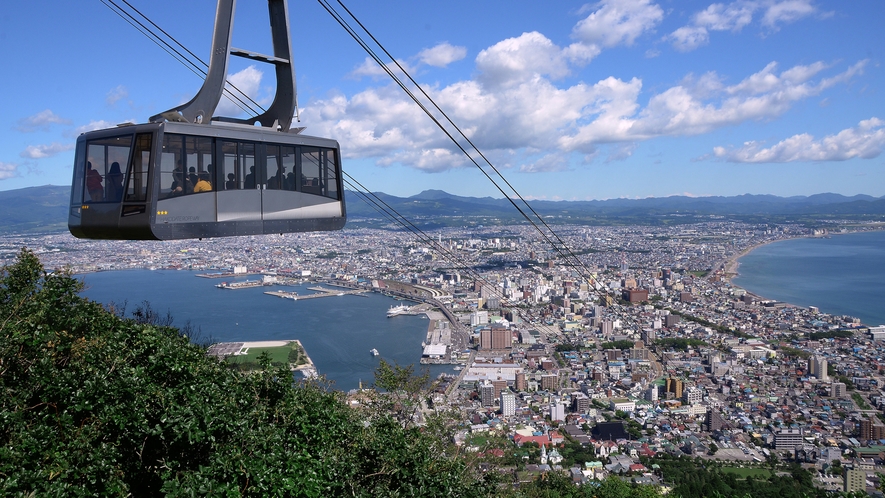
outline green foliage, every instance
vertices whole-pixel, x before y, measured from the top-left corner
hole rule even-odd
[[[823,497],[830,496],[826,491],[813,487],[811,473],[795,464],[785,472],[762,474],[756,469],[754,474],[736,473],[747,469],[724,469],[719,467],[717,463],[698,459],[678,458],[662,455],[651,461],[659,465],[661,474],[668,482],[674,485],[671,495],[683,497],[708,496],[726,497],[797,498]]]
[[[672,349],[684,351],[687,351],[689,346],[693,347],[702,346],[708,346],[709,344],[701,340],[690,338],[662,338],[655,340],[655,344],[666,349]]]
[[[854,336],[853,332],[849,330],[832,330],[834,331],[813,332],[809,334],[809,340],[816,340],[836,338],[850,338]]]
[[[625,340],[620,341],[606,342],[601,344],[601,349],[605,350],[612,349],[618,349],[620,350],[633,348],[635,343],[633,341]]]
[[[479,475],[469,470],[463,459],[445,457],[439,452],[436,440],[389,417],[375,417],[369,422],[344,402],[343,395],[315,382],[296,384],[287,368],[271,368],[269,357],[262,358],[262,369],[247,376],[225,366],[173,329],[122,318],[77,295],[82,284],[65,273],[46,274],[35,255],[23,249],[15,263],[0,274],[0,494],[46,496],[101,495],[360,496],[487,496],[495,494],[497,474]]]

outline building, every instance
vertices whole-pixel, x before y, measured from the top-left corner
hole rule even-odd
[[[515,414],[516,404],[516,400],[515,396],[512,392],[506,391],[502,391],[500,394],[500,403],[501,413],[503,417],[512,416]]]
[[[703,399],[703,391],[696,387],[690,387],[684,390],[682,398],[683,402],[687,404],[692,405],[700,403]]]
[[[624,290],[622,294],[622,298],[627,301],[633,303],[637,303],[641,302],[648,301],[648,294],[649,294],[647,289],[638,289],[634,288]]]
[[[494,396],[494,386],[489,382],[487,381],[480,385],[480,399],[483,406],[493,406],[495,397]]]
[[[801,445],[803,442],[803,430],[801,429],[785,429],[775,433],[775,447],[777,451],[786,450],[793,451],[797,445]]]
[[[718,411],[711,408],[707,411],[704,422],[705,430],[709,432],[717,431],[723,429],[727,425],[725,420],[722,416]]]
[[[526,378],[525,373],[521,372],[521,373],[516,374],[515,381],[515,387],[517,392],[522,392],[526,390]]]
[[[672,393],[674,398],[678,399],[682,397],[684,386],[683,381],[678,379],[672,378],[666,379],[665,389],[667,393]]]
[[[610,400],[610,409],[613,411],[618,411],[631,412],[635,411],[635,402],[625,398],[614,398]]]
[[[813,355],[808,362],[809,374],[822,381],[828,381],[827,366],[827,360],[821,356]]]
[[[555,391],[558,386],[558,375],[551,374],[541,376],[541,389],[549,391]]]
[[[831,396],[835,398],[842,398],[846,396],[847,392],[845,383],[840,382],[833,382],[831,385]]]
[[[588,413],[591,403],[591,401],[589,397],[582,393],[574,393],[573,396],[573,410],[578,413]]]
[[[565,421],[565,407],[563,403],[558,400],[554,400],[550,405],[550,417],[553,422],[561,421]]]
[[[855,491],[859,491],[863,492],[866,491],[866,473],[864,470],[854,469],[846,469],[843,474],[844,482],[844,490],[846,493]]]
[[[865,441],[885,439],[885,425],[877,418],[871,415],[871,417],[860,420],[860,439]]]
[[[507,327],[493,325],[492,327],[481,330],[480,335],[480,348],[484,350],[499,350],[512,348],[512,334]]]

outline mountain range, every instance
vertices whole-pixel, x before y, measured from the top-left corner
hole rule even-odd
[[[757,221],[807,221],[820,218],[881,219],[885,216],[885,198],[866,195],[846,196],[829,192],[808,196],[779,197],[772,195],[753,195],[696,197],[678,196],[638,199],[620,199],[581,201],[529,200],[531,207],[539,214],[556,222],[599,224],[641,224],[682,223],[705,220],[712,216]],[[399,197],[379,192],[374,195],[402,215],[425,227],[467,224],[466,218],[477,218],[480,222],[504,224],[518,222],[523,218],[508,199],[468,197],[454,195],[440,190],[426,190],[410,197]],[[0,192],[0,233],[54,233],[66,230],[70,187],[46,185]],[[345,194],[349,224],[376,224],[385,219],[373,204],[368,203],[362,194],[347,190]],[[529,209],[516,198],[516,204],[530,214]]]

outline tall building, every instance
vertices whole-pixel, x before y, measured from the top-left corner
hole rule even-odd
[[[828,379],[827,369],[828,367],[826,359],[817,355],[813,355],[808,362],[809,374],[822,381],[827,381]]]
[[[854,469],[846,469],[843,476],[844,482],[844,490],[846,493],[854,491],[866,491],[866,473],[864,470]]]
[[[865,441],[885,439],[885,425],[878,418],[871,416],[868,418],[861,419],[860,424],[860,439]]]
[[[775,447],[777,451],[786,450],[794,450],[796,446],[803,443],[803,430],[801,429],[784,429],[775,433]]]
[[[840,382],[831,382],[831,396],[837,398],[841,398],[845,397],[847,392],[845,383]]]
[[[550,405],[550,413],[551,421],[565,421],[565,407],[563,403],[558,400],[554,400]]]
[[[516,373],[515,382],[515,387],[517,392],[522,392],[526,390],[526,377],[524,372]]]
[[[541,376],[541,388],[544,390],[553,391],[557,389],[558,379],[558,375],[554,374],[550,374]]]
[[[684,385],[682,380],[677,379],[673,378],[667,378],[666,381],[666,392],[673,393],[674,398],[678,399],[682,397]]]
[[[495,398],[494,395],[494,386],[490,382],[486,381],[480,387],[480,399],[483,406],[493,406]]]
[[[719,430],[726,426],[726,421],[718,411],[711,408],[706,413],[704,425],[706,431],[711,432]]]
[[[515,412],[516,405],[515,396],[512,392],[505,390],[500,393],[500,402],[501,412],[502,416],[513,416]]]

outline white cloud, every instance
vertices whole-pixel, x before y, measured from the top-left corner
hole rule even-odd
[[[118,123],[113,123],[108,121],[102,120],[98,120],[96,121],[92,121],[86,125],[78,127],[74,130],[75,136],[79,136],[80,134],[92,131],[114,127]]]
[[[31,159],[41,159],[51,157],[65,151],[74,150],[75,144],[71,143],[66,144],[56,143],[51,143],[53,144],[46,145],[28,146],[25,150],[20,153],[20,157]]]
[[[748,142],[736,150],[723,147],[714,147],[714,155],[730,162],[749,163],[779,163],[803,161],[841,161],[857,158],[868,159],[878,157],[885,148],[885,121],[874,117],[860,122],[856,127],[843,130],[836,134],[827,136],[819,140],[808,134],[800,134],[786,139],[768,148],[763,148],[760,142]]]
[[[629,157],[636,143],[657,137],[695,135],[745,122],[775,118],[788,110],[797,102],[814,96],[840,82],[848,81],[862,70],[866,62],[862,61],[833,76],[821,77],[830,67],[820,62],[780,70],[774,62],[733,85],[724,84],[725,78],[713,72],[698,77],[688,76],[682,83],[650,96],[645,106],[640,104],[643,81],[637,78],[626,80],[609,77],[590,85],[581,83],[559,88],[541,74],[520,74],[531,70],[521,63],[535,56],[539,47],[547,47],[547,43],[532,36],[516,44],[530,51],[528,58],[516,51],[496,60],[508,60],[493,66],[502,74],[508,70],[519,76],[504,84],[480,73],[477,79],[429,89],[433,98],[485,154],[508,161],[528,172],[557,170],[556,162],[531,158],[579,153],[590,163],[601,156],[613,161]],[[465,161],[453,145],[396,86],[367,89],[349,98],[339,95],[313,102],[302,110],[302,119],[314,135],[334,137],[347,146],[343,148],[347,157],[376,157],[381,165],[399,163],[428,171],[436,171],[465,166]],[[493,51],[488,51],[483,62],[490,66]],[[609,144],[610,150],[600,154],[599,146]]]
[[[765,8],[765,12],[763,16],[762,23],[767,26],[774,27],[778,24],[785,23],[789,23],[810,15],[816,13],[817,9],[811,4],[811,0],[784,0],[786,1],[775,2]]]
[[[16,129],[22,132],[27,132],[44,131],[49,129],[52,124],[60,124],[65,125],[70,124],[70,121],[59,116],[49,109],[46,109],[32,116],[19,120]]]
[[[518,171],[526,173],[549,172],[556,172],[570,170],[567,158],[564,154],[548,154],[533,162],[522,165]]]
[[[441,43],[431,48],[423,50],[418,54],[419,60],[425,64],[436,67],[444,67],[453,62],[459,61],[465,57],[467,52],[465,47],[454,46],[447,43]]]
[[[663,18],[663,10],[657,5],[652,3],[648,0],[609,0],[590,7],[597,9],[575,26],[572,33],[573,37],[583,43],[605,47],[611,47],[619,45],[632,45],[638,37],[644,33],[653,29]]]
[[[10,163],[0,162],[0,180],[4,180],[18,176],[18,165]]]
[[[715,2],[703,10],[694,14],[690,23],[677,29],[665,37],[677,50],[685,52],[694,50],[709,43],[709,31],[725,31],[738,32],[753,22],[754,16],[761,13],[760,24],[770,30],[776,29],[779,24],[790,23],[818,12],[816,7],[812,5],[811,0],[738,0],[727,4]]]
[[[479,77],[483,84],[490,87],[501,87],[517,85],[538,76],[548,76],[555,79],[565,76],[570,73],[565,55],[561,49],[543,35],[537,32],[523,33],[518,37],[504,40],[480,52],[476,58],[476,66],[481,73]]]
[[[389,76],[385,68],[380,66],[373,58],[366,57],[362,64],[353,70],[350,74],[351,77],[358,79],[362,77],[367,77],[386,80]],[[411,74],[414,72],[414,68],[406,62],[398,59],[397,63],[389,62],[385,64],[388,69],[400,78],[404,78],[404,74],[400,70],[397,64]]]
[[[106,101],[108,105],[112,106],[120,100],[124,99],[128,97],[128,91],[125,86],[119,85],[108,92],[106,96]]]
[[[230,85],[226,85],[229,90],[234,94],[243,98],[240,92],[244,93],[254,100],[263,105],[269,104],[269,98],[260,98],[261,84],[264,73],[253,65],[251,65],[234,74],[228,75],[227,80],[240,91],[233,90]],[[242,115],[244,112],[236,103],[225,95],[220,101],[214,114],[233,117]],[[250,101],[244,99],[247,103]]]

